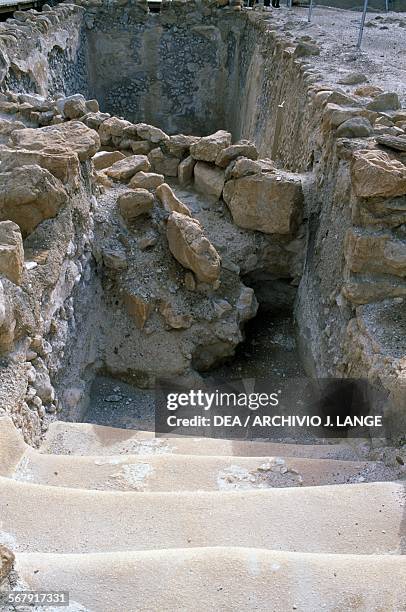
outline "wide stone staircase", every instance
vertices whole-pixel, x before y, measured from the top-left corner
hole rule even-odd
[[[15,567],[2,589],[70,591],[70,607],[64,608],[75,612],[190,611],[330,611],[401,612],[406,610],[406,540],[405,487],[401,473],[379,461],[366,460],[358,443],[293,444],[185,438],[155,438],[153,433],[78,423],[52,422],[40,450],[27,446],[9,418],[0,418],[0,542],[16,553]]]

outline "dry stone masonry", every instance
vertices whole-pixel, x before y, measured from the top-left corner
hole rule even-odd
[[[309,373],[336,376],[367,376],[391,391],[393,412],[401,411],[406,354],[397,341],[404,329],[406,286],[406,164],[406,111],[397,92],[383,90],[362,73],[347,71],[334,83],[322,81],[326,61],[322,41],[299,33],[294,22],[287,34],[263,12],[242,10],[241,2],[163,2],[160,14],[150,13],[146,1],[109,3],[98,0],[83,0],[37,11],[16,12],[13,19],[0,24],[1,87],[0,100],[0,308],[2,361],[0,395],[2,410],[10,414],[29,442],[37,444],[55,413],[81,415],[93,375],[101,370],[145,388],[154,386],[157,377],[168,376],[191,382],[200,380],[198,372],[219,365],[242,342],[244,322],[255,316],[258,304],[248,279],[259,278],[288,281],[297,291],[295,313],[303,358]],[[197,194],[193,204],[181,200],[184,189]],[[385,335],[379,330],[382,308],[385,313]],[[277,120],[277,106],[283,101],[283,118]]]

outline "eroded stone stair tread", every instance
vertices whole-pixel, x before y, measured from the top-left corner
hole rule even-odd
[[[11,476],[16,480],[53,486],[87,489],[149,491],[175,491],[253,489],[263,488],[336,484],[349,482],[389,480],[392,472],[381,463],[332,460],[271,457],[223,457],[191,455],[125,455],[95,456],[53,455],[42,454],[28,447],[22,459]]]
[[[22,458],[27,447],[20,433],[14,426],[11,419],[6,417],[0,418],[0,476],[10,476]]]
[[[378,610],[397,611],[404,610],[406,558],[395,555],[373,555],[369,556],[310,554],[269,551],[252,548],[220,548],[160,550],[155,551],[81,555],[17,554],[17,565],[20,581],[32,590],[70,590],[71,601],[93,612],[103,612],[120,608],[129,612],[159,610],[167,612],[196,609],[197,604],[200,612],[219,610],[270,610],[280,612],[295,609],[305,612],[313,612],[322,608],[333,611],[361,610],[366,611]]]
[[[0,513],[1,529],[16,550],[22,552],[42,552],[75,553],[208,546],[244,546],[302,552],[371,554],[396,553],[400,551],[405,528],[404,518],[405,488],[401,483],[372,483],[248,491],[151,493],[90,491],[53,487],[17,482],[7,478],[0,478]]]
[[[348,460],[358,460],[356,448],[349,443],[329,444],[299,444],[279,443],[264,441],[236,441],[208,438],[175,437],[165,438],[156,438],[154,432],[138,431],[130,429],[121,429],[85,423],[75,423],[58,421],[50,424],[41,451],[45,453],[60,454],[93,455],[140,454],[180,454],[225,456],[291,456],[306,458],[326,458]]]

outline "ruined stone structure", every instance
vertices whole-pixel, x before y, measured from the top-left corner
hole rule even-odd
[[[222,576],[228,589],[256,589],[258,608],[239,607],[237,594],[230,609],[270,609],[266,583],[259,588],[252,577],[265,573],[268,563],[284,567],[289,578],[304,561],[296,551],[313,553],[305,568],[327,589],[311,598],[304,587],[295,597],[278,581],[274,609],[315,609],[327,599],[331,610],[354,609],[357,596],[366,611],[380,598],[370,561],[350,557],[354,553],[372,554],[382,576],[399,585],[404,563],[384,553],[401,553],[402,486],[396,483],[337,485],[398,478],[404,461],[400,453],[395,471],[345,445],[309,446],[248,443],[242,447],[225,441],[206,441],[206,452],[184,439],[174,445],[146,434],[57,422],[58,416],[80,422],[88,402],[90,385],[98,372],[151,390],[160,377],[189,385],[199,385],[202,375],[232,356],[244,337],[244,324],[256,315],[261,293],[253,290],[263,282],[272,287],[275,300],[280,286],[294,294],[294,320],[304,366],[309,376],[366,377],[386,393],[387,434],[395,443],[405,429],[406,346],[406,109],[399,91],[385,90],[349,66],[324,81],[332,56],[324,52],[323,41],[301,33],[301,24],[242,8],[239,0],[163,1],[160,13],[150,13],[146,1],[79,0],[39,11],[16,12],[13,19],[0,24],[0,542],[17,553],[42,553],[34,562],[29,554],[19,554],[18,577],[34,589],[52,565],[60,582],[72,575],[72,563],[108,582],[108,565],[124,563],[129,574],[142,563],[142,582],[150,572],[164,572],[153,548],[194,550],[164,551],[167,567],[174,562],[174,577],[166,592],[143,593],[148,601],[128,609],[192,609],[199,587],[192,582],[182,600],[173,591],[181,578],[181,566],[196,565],[210,583],[218,567],[233,567]],[[283,491],[225,493],[222,501],[210,489],[329,484],[321,494],[314,489],[291,491],[290,502]],[[161,506],[178,513],[186,529],[171,533],[165,514],[150,519],[155,498],[149,492],[162,492]],[[287,531],[293,534],[294,505],[307,505],[309,514],[297,521],[294,534],[280,541],[270,527],[283,508]],[[84,581],[78,580],[78,592],[91,610],[118,610],[116,595],[92,602]],[[340,584],[331,586],[319,554],[340,553],[330,569],[340,570]],[[402,586],[384,591],[382,609],[401,609]],[[211,523],[188,534],[187,522],[203,508],[212,514]],[[27,526],[20,507],[40,512],[38,531]],[[14,561],[0,546],[0,582]],[[235,502],[242,510],[230,536],[224,536]],[[253,566],[238,586],[230,584],[231,574]],[[244,520],[258,517],[258,530],[251,540]],[[176,510],[170,491],[184,491],[183,508]],[[146,534],[139,539],[131,527],[146,522]],[[85,489],[121,489],[134,497]],[[233,546],[279,549],[254,553]],[[309,524],[324,524],[324,535],[308,529]],[[231,455],[239,456],[237,472],[229,466]],[[214,594],[207,609],[222,609]],[[353,525],[362,520],[362,544]],[[112,516],[124,517],[118,534]],[[174,470],[171,477],[164,476],[167,460]],[[121,458],[92,458],[92,456],[130,454]],[[38,578],[32,576],[32,563],[42,569]],[[82,553],[104,553],[98,560]],[[344,514],[345,538],[339,536]],[[266,457],[287,456],[281,463]],[[154,453],[152,460],[133,457]],[[107,523],[100,543],[100,525]],[[91,507],[93,524],[85,514]]]

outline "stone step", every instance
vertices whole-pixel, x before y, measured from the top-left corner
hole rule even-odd
[[[299,488],[283,488],[252,491],[192,492],[160,493],[88,491],[24,483],[0,476],[0,535],[16,552],[45,552],[68,553],[108,552],[170,548],[225,546],[252,547],[291,551],[350,554],[394,554],[400,551],[402,537],[406,536],[404,519],[405,487],[400,483],[368,483]]]
[[[25,443],[21,434],[15,427],[11,419],[7,417],[0,417],[0,476],[11,476],[19,463],[28,447]]]
[[[223,457],[191,455],[120,455],[98,456],[54,455],[41,454],[28,446],[22,458],[10,476],[16,480],[52,486],[89,489],[155,492],[206,490],[247,490],[277,487],[307,486],[391,480],[397,478],[397,472],[378,462],[358,462],[324,459],[306,459],[291,457]]]
[[[403,611],[406,598],[405,576],[406,570],[406,556],[311,554],[280,552],[257,549],[216,547],[203,549],[197,548],[102,554],[63,555],[47,554],[17,554],[16,565],[20,587],[38,591],[69,590],[72,609],[79,611],[105,612],[109,610],[122,610],[144,612],[155,610],[174,612],[197,609],[201,612],[222,610],[286,612],[292,610],[311,612],[318,610],[341,611],[357,610],[367,612],[376,610]]]
[[[359,441],[353,444],[347,441],[337,444],[299,444],[279,443],[264,441],[235,441],[207,438],[189,438],[183,437],[155,438],[154,432],[137,431],[130,429],[121,429],[85,423],[74,423],[58,421],[50,425],[40,452],[63,455],[68,454],[82,455],[153,454],[169,454],[227,456],[248,456],[259,457],[278,456],[323,459],[358,460],[362,458],[359,451]]]

